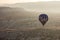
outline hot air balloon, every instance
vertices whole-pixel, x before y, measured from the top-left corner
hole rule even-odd
[[[48,15],[44,14],[40,14],[39,17],[39,21],[42,23],[43,27],[48,20]]]

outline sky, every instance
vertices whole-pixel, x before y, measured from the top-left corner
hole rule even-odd
[[[30,2],[34,2],[45,1],[60,1],[60,0],[0,0],[0,4],[9,4],[20,3]]]

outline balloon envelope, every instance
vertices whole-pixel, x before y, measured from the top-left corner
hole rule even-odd
[[[40,14],[42,15],[39,15],[39,20],[44,26],[45,24],[48,20],[48,15],[44,14]]]

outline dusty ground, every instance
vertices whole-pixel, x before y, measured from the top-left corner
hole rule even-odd
[[[23,30],[10,30],[0,31],[0,40],[60,40],[60,30],[56,30],[46,29],[41,29],[43,28],[39,29],[29,30],[26,31],[26,30],[21,31]]]

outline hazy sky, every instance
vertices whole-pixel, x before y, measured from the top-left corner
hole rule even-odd
[[[0,0],[0,4],[8,4],[19,3],[30,2],[34,2],[45,1],[60,1],[58,0]]]

